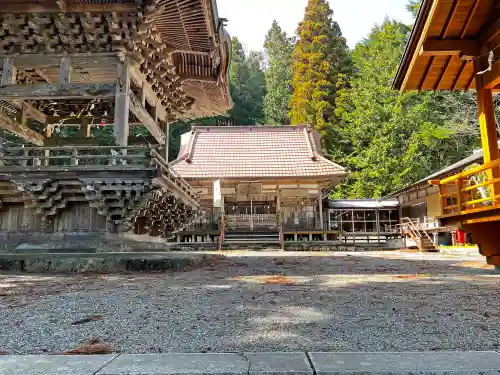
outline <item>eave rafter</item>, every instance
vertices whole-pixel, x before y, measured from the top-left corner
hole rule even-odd
[[[420,56],[458,56],[464,60],[471,60],[498,47],[500,34],[500,8],[497,6],[482,27],[476,37],[468,39],[445,39],[447,38],[440,39],[428,38],[423,43],[420,52]]]

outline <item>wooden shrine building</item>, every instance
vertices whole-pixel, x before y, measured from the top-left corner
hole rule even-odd
[[[174,121],[223,114],[232,106],[228,89],[227,72],[231,50],[230,40],[217,13],[216,0],[0,0],[0,129],[3,138],[12,133],[25,143],[14,148],[2,143],[0,150],[0,232],[44,232],[106,231],[118,233],[128,231],[153,236],[168,237],[199,213],[199,196],[187,182],[168,166],[168,125]],[[97,124],[113,126],[114,144],[103,146],[91,135]],[[131,144],[130,124],[143,124],[150,135],[143,145]],[[55,129],[72,126],[78,128],[77,135],[64,138],[57,135]]]
[[[500,243],[497,236],[500,231],[500,157],[493,99],[493,95],[500,90],[500,2],[496,0],[424,0],[419,13],[394,82],[394,88],[402,91],[415,90],[475,90],[477,96],[479,119],[484,162],[482,166],[438,180],[430,180],[431,184],[439,187],[440,197],[442,201],[439,219],[442,226],[454,226],[471,233],[473,242],[479,245],[481,255],[486,256],[489,264],[500,266]]]
[[[232,233],[239,232],[245,233],[244,237],[250,237],[252,233],[280,233],[283,239],[327,239],[329,232],[322,199],[328,196],[328,192],[348,174],[344,168],[327,159],[321,151],[319,135],[306,126],[256,126],[214,127],[194,126],[190,132],[183,135],[181,148],[177,159],[171,163],[172,168],[188,182],[200,196],[200,203],[205,212],[204,216],[178,236],[178,241],[214,241],[222,230],[222,237],[228,238]],[[222,202],[221,209],[214,208],[214,183],[219,179]]]

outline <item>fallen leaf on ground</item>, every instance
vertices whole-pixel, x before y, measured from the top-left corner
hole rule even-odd
[[[279,276],[269,276],[264,278],[264,282],[268,284],[274,284],[287,285],[291,285],[295,284],[295,280],[294,280],[291,278],[283,276],[281,276],[277,275]]]
[[[404,280],[420,278],[426,277],[430,277],[433,275],[427,274],[410,274],[406,275],[397,275],[393,276],[394,278],[399,279],[404,279]]]
[[[79,347],[58,354],[78,354],[83,355],[104,354],[108,354],[113,353],[113,349],[107,344],[102,342],[98,339],[91,339],[89,342]]]
[[[86,318],[70,323],[73,325],[77,325],[100,320],[104,319],[104,316],[102,315],[92,315]]]

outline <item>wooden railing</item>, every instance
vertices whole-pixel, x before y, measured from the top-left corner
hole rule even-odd
[[[321,226],[321,222],[319,216],[315,215],[316,216],[306,216],[290,217],[285,220],[283,224],[284,229],[289,230],[322,230]]]
[[[464,215],[487,210],[500,208],[500,159],[498,159],[447,178],[440,180],[432,180],[428,182],[432,185],[439,186],[440,192],[442,212],[442,216]]]
[[[158,146],[68,146],[46,147],[24,147],[0,148],[0,172],[10,172],[41,171],[45,170],[52,171],[73,169],[80,171],[84,170],[115,169],[121,170],[125,168],[132,168],[136,167],[140,169],[149,168],[153,171],[155,167],[158,175],[164,178],[177,189],[181,191],[194,200],[198,201],[198,195],[192,187],[176,172],[172,169],[161,155],[155,150]]]
[[[115,146],[59,146],[55,147],[22,147],[0,148],[0,169],[9,170],[15,170],[16,167],[22,170],[29,169],[42,169],[45,167],[53,167],[98,166],[115,166],[130,165],[149,166],[149,155],[151,151],[150,147],[144,146],[127,147]]]
[[[152,162],[160,168],[162,173],[164,177],[176,186],[180,188],[183,192],[193,199],[198,201],[198,195],[188,182],[168,165],[168,164],[165,160],[156,150],[152,149],[150,152]]]
[[[406,217],[401,218],[401,223],[395,227],[399,227],[400,232],[402,236],[409,235],[418,247],[420,251],[424,251],[423,243],[422,238],[424,237],[427,239],[428,243],[432,245],[434,249],[440,251],[437,242],[436,244],[427,231],[428,228],[423,225],[419,219],[413,219]]]

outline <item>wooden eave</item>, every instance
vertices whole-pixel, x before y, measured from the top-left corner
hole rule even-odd
[[[418,90],[467,90],[475,88],[475,74],[474,63],[479,64],[483,70],[488,67],[488,59],[489,51],[496,49],[496,57],[500,54],[500,17],[500,1],[496,0],[424,0],[417,18],[393,83],[393,88],[401,91]],[[498,78],[500,69],[500,62],[495,62],[493,69],[484,76],[483,80],[489,83],[489,88],[497,91],[500,87]]]
[[[53,16],[72,18],[76,15],[86,14],[107,16],[114,15],[119,18],[139,18],[145,8],[154,13],[153,21],[151,25],[159,35],[165,53],[171,55],[172,67],[165,65],[159,69],[157,60],[149,61],[149,69],[153,64],[159,75],[167,73],[166,81],[173,81],[171,91],[166,95],[171,114],[176,118],[182,120],[225,114],[232,106],[229,92],[228,67],[231,54],[231,46],[218,15],[215,0],[59,0],[0,0],[0,17],[9,19],[21,17],[19,22],[20,30],[27,31],[26,18]],[[45,68],[27,72],[34,82],[51,82],[54,71]],[[105,69],[96,72],[92,71],[92,80],[106,80],[113,75]],[[9,35],[9,38],[23,42],[25,35]],[[36,50],[31,52],[27,43],[27,50],[22,50],[21,54],[37,54]],[[1,51],[2,54],[11,54],[7,51]],[[108,70],[115,68],[110,65]],[[57,27],[55,32],[61,32]]]

